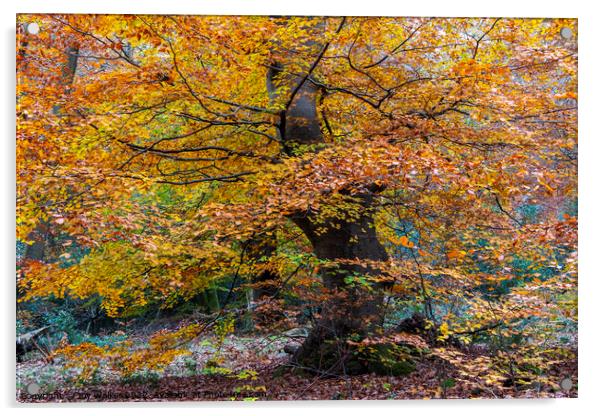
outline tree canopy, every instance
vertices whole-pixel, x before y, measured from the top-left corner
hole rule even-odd
[[[150,303],[166,308],[195,297],[220,280],[231,282],[223,311],[242,288],[275,287],[266,297],[254,296],[255,307],[288,308],[284,295],[322,305],[322,316],[343,311],[346,320],[355,313],[361,321],[338,334],[350,338],[361,327],[372,328],[359,338],[374,336],[370,313],[380,314],[386,299],[396,299],[422,312],[441,343],[451,337],[467,343],[482,332],[504,331],[509,337],[517,330],[543,343],[549,333],[576,321],[577,85],[577,42],[559,35],[563,28],[576,35],[576,21],[570,19],[306,17],[90,15],[22,15],[19,23],[38,23],[42,31],[34,35],[23,30],[17,38],[17,233],[29,250],[44,239],[43,256],[22,256],[18,278],[24,301],[44,297],[100,298],[108,316],[131,316]],[[206,328],[206,322],[180,332],[193,337]],[[317,334],[312,350],[328,336]],[[267,281],[255,278],[267,272]]]

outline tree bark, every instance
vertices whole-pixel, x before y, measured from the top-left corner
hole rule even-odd
[[[282,310],[281,296],[279,296],[281,289],[282,280],[278,271],[271,269],[269,263],[269,259],[276,254],[277,248],[277,240],[274,233],[271,229],[269,233],[257,235],[249,241],[247,250],[249,259],[256,265],[257,269],[251,277],[251,295],[252,300],[255,305],[252,316],[252,325],[257,330],[272,331],[281,329],[286,320],[286,316]]]
[[[279,289],[278,282],[281,280],[279,274],[267,268],[265,268],[252,276],[251,280],[253,291],[253,301],[261,301],[263,298],[276,296]],[[262,235],[253,238],[248,245],[248,257],[261,267],[264,267],[268,259],[275,254],[277,247],[276,238],[272,235]]]
[[[355,350],[347,341],[358,341],[378,332],[382,321],[383,282],[370,280],[381,273],[371,262],[386,261],[388,257],[386,251],[377,238],[371,204],[374,196],[367,194],[358,197],[361,205],[359,217],[353,220],[338,220],[325,224],[316,222],[315,215],[293,216],[292,219],[308,238],[318,259],[328,262],[319,270],[324,284],[329,293],[329,300],[322,306],[322,310],[314,328],[305,341],[293,356],[293,362],[299,366],[331,374],[362,372],[367,369],[355,365]]]

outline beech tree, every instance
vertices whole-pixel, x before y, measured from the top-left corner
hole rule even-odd
[[[576,34],[576,22],[564,19],[287,17],[39,15],[18,17],[21,24],[39,22],[40,34],[19,34],[17,117],[18,239],[31,244],[31,234],[41,223],[50,224],[64,251],[54,259],[24,259],[18,280],[27,298],[100,295],[107,314],[120,317],[136,306],[158,301],[169,307],[176,299],[190,299],[224,277],[248,281],[255,290],[255,306],[260,308],[292,285],[321,306],[311,333],[292,358],[296,364],[333,373],[349,371],[359,342],[383,335],[382,322],[389,296],[411,296],[422,304],[422,313],[441,340],[506,327],[532,315],[571,315],[572,300],[552,308],[546,303],[550,295],[576,290],[576,214],[569,205],[576,200],[577,43],[559,36],[563,27]],[[543,266],[558,269],[553,278],[535,277],[493,305],[483,293],[515,278],[513,259],[529,259],[531,271]],[[78,63],[71,86],[65,89],[65,59],[76,59]],[[207,321],[177,334],[195,337],[210,326]],[[74,246],[87,251],[82,260],[72,260]],[[534,204],[545,208],[530,216],[525,208]],[[462,310],[437,306],[444,301]]]

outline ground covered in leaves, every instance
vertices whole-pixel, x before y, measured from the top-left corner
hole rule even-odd
[[[417,362],[416,371],[407,376],[397,377],[368,374],[357,376],[328,376],[305,373],[288,365],[288,355],[282,352],[283,345],[291,341],[288,337],[267,337],[243,338],[231,336],[216,351],[214,340],[204,339],[191,346],[191,355],[179,358],[162,373],[147,372],[124,380],[106,368],[100,369],[93,380],[85,383],[77,382],[77,370],[64,368],[60,360],[49,364],[38,356],[17,365],[18,382],[17,399],[23,402],[119,401],[147,401],[284,400],[382,400],[466,398],[540,398],[577,397],[577,361],[572,360],[554,365],[547,376],[549,383],[541,384],[536,382],[524,384],[491,383],[486,374],[478,370],[486,360],[475,353],[461,353],[468,367],[476,370],[469,374],[450,362],[434,354],[426,355]],[[569,389],[561,387],[561,381],[568,378],[572,381]]]

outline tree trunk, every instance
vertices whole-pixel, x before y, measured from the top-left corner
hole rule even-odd
[[[383,295],[382,291],[383,283],[370,280],[381,272],[369,262],[387,260],[388,256],[384,248],[377,238],[371,209],[372,195],[362,195],[360,215],[354,220],[334,220],[326,224],[316,223],[315,215],[303,216],[293,216],[293,220],[310,240],[316,257],[327,262],[320,271],[324,285],[329,292],[329,300],[323,305],[319,318],[309,336],[293,356],[293,362],[297,365],[330,374],[359,373],[365,370],[355,362],[355,350],[347,341],[358,341],[379,331],[382,318]],[[364,261],[368,264],[357,264]]]
[[[353,195],[353,201],[359,205],[359,215],[352,219],[335,219],[320,223],[316,212],[294,214],[290,217],[309,239],[317,258],[331,263],[322,267],[321,274],[325,288],[330,292],[329,300],[324,303],[316,325],[292,359],[294,364],[325,373],[337,374],[370,371],[354,364],[354,350],[347,341],[364,339],[380,327],[383,301],[382,284],[369,279],[381,273],[370,264],[361,265],[356,262],[385,261],[388,257],[386,251],[377,238],[373,216],[373,197],[381,189],[371,184],[365,184],[369,190],[364,193]],[[318,118],[317,103],[320,93],[316,85],[311,82],[311,73],[317,66],[328,46],[311,41],[304,46],[315,46],[316,55],[306,75],[287,73],[287,61],[274,63],[267,74],[267,88],[273,101],[279,97],[279,87],[285,87],[283,91],[291,91],[291,95],[283,98],[286,105],[280,116],[279,133],[284,152],[290,155],[292,150],[303,146],[325,143],[321,126],[328,120]],[[324,21],[317,20],[313,29],[316,33],[315,39],[321,39],[325,26]],[[347,191],[341,189],[340,194],[352,199]],[[356,261],[353,265],[345,260]],[[338,30],[342,29],[343,21]]]
[[[273,234],[274,230],[270,230],[269,234],[262,234],[255,237],[249,242],[247,251],[249,259],[255,263],[257,269],[251,277],[252,297],[252,301],[256,304],[253,311],[252,324],[256,330],[264,330],[269,332],[280,329],[287,317],[281,309],[282,305],[279,299],[279,295],[281,287],[281,277],[277,271],[270,268],[269,259],[276,254],[277,246],[277,241],[275,235]]]
[[[273,235],[262,235],[253,238],[248,244],[248,257],[259,266],[260,270],[252,276],[251,280],[253,291],[253,301],[260,301],[264,298],[269,297],[273,297],[277,294],[279,287],[280,276],[275,272],[265,267],[268,259],[276,253],[277,244],[276,239]]]

